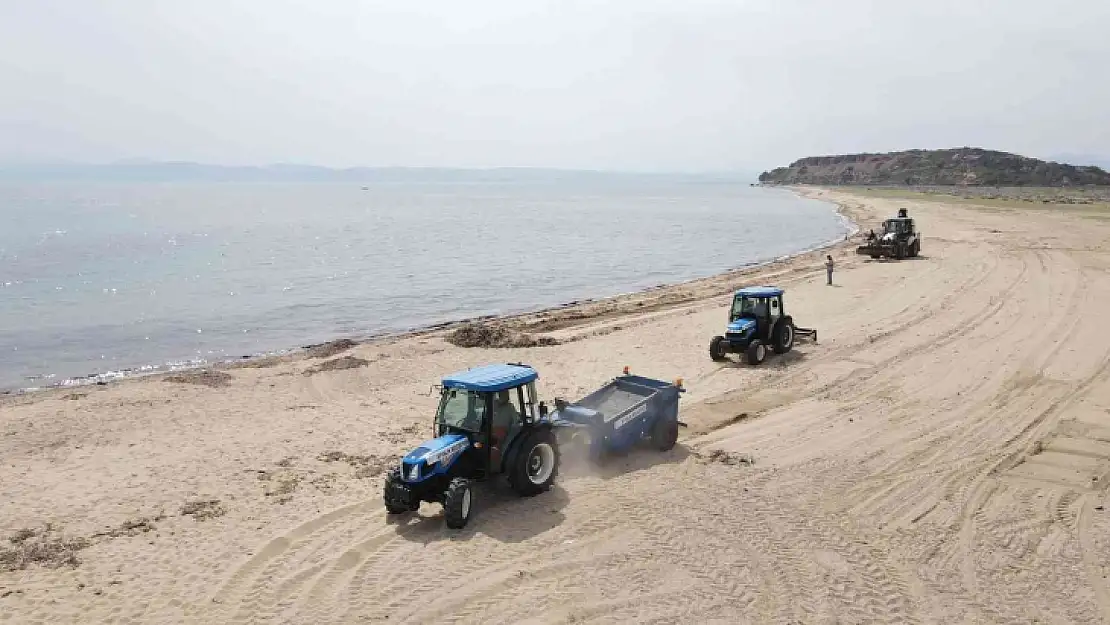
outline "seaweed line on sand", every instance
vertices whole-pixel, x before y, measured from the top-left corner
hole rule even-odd
[[[354,369],[364,367],[371,363],[370,361],[357,357],[349,355],[325,361],[318,365],[309,368],[304,371],[302,375],[309,376],[324,372]]]
[[[170,383],[203,385],[212,388],[228,386],[234,378],[230,374],[220,371],[205,369],[194,371],[189,371],[166,376],[163,381]]]
[[[544,336],[538,337],[510,328],[504,323],[494,323],[470,322],[463,325],[447,335],[446,340],[459,347],[470,348],[476,347],[485,348],[516,348],[549,346],[558,344],[557,340],[552,337]]]

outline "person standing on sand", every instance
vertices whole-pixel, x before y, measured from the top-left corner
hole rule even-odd
[[[825,265],[827,273],[827,285],[832,285],[832,279],[834,267],[834,262],[830,254],[826,256],[827,259]]]

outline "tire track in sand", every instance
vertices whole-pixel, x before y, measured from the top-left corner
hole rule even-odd
[[[506,570],[528,560],[531,552],[550,549],[568,541],[578,543],[600,533],[616,528],[619,521],[608,506],[600,505],[587,508],[590,512],[582,520],[565,520],[555,528],[517,542],[501,542],[488,536],[499,535],[512,528],[538,525],[532,517],[551,514],[544,503],[543,494],[536,497],[502,500],[492,509],[482,508],[470,526],[459,533],[442,530],[431,532],[429,536],[437,539],[438,549],[427,549],[417,542],[410,543],[404,554],[404,567],[388,569],[379,557],[366,558],[337,593],[342,598],[333,613],[343,613],[344,620],[365,619],[404,622],[419,605],[412,605],[411,596],[434,596],[442,589],[456,584],[458,580],[480,579],[493,571]],[[454,556],[464,564],[445,570],[437,564],[438,560]],[[608,487],[603,483],[585,487],[584,494],[603,491]],[[438,519],[422,519],[419,523],[438,523]]]
[[[211,598],[212,602],[221,605],[223,610],[229,609],[242,600],[243,593],[242,586],[255,579],[263,569],[275,568],[273,563],[282,561],[295,545],[333,524],[357,513],[370,511],[370,503],[364,502],[341,507],[309,520],[289,531],[270,540],[254,555],[233,570],[227,580]]]
[[[1092,516],[1092,504],[1090,496],[1085,496],[1081,501],[1077,518],[1077,534],[1087,580],[1094,592],[1097,606],[1104,622],[1110,622],[1110,590],[1104,570],[1107,566],[1099,557],[1101,552],[1091,536]]]

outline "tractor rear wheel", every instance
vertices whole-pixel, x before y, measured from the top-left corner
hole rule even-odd
[[[722,361],[726,359],[722,345],[724,341],[724,337],[720,336],[715,336],[711,341],[709,347],[709,352],[710,356],[713,361]]]
[[[753,365],[759,365],[764,361],[766,354],[766,347],[762,341],[758,339],[754,339],[749,345],[746,351],[746,359],[748,364]]]
[[[791,351],[794,343],[795,335],[795,329],[791,319],[787,318],[779,322],[775,329],[773,340],[773,350],[778,354],[784,354]]]
[[[400,469],[395,467],[389,473],[384,482],[384,490],[383,497],[386,510],[388,514],[393,515],[405,513],[411,510],[410,506],[405,502],[401,502],[391,498],[390,487],[392,483],[401,481],[400,473]]]
[[[468,522],[471,514],[473,494],[470,480],[458,477],[451,480],[445,492],[444,499],[444,511],[446,526],[451,529],[462,529]]]
[[[910,257],[918,257],[920,249],[920,245],[919,240],[915,240],[911,247],[910,253]]]
[[[665,452],[673,448],[676,443],[678,436],[678,425],[677,421],[664,418],[658,418],[652,427],[651,438],[652,443],[657,450]]]
[[[548,490],[557,474],[559,461],[559,451],[555,436],[550,430],[542,429],[531,433],[522,442],[509,476],[510,485],[520,496],[532,496]]]

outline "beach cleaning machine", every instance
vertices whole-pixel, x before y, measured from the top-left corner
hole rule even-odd
[[[603,387],[572,403],[555,398],[555,411],[549,415],[559,437],[560,445],[568,450],[592,459],[598,459],[608,453],[623,452],[646,441],[658,451],[667,451],[674,447],[678,436],[678,427],[686,425],[678,420],[679,395],[685,392],[680,378],[670,382],[630,374],[626,366],[623,375],[616,377]]]

